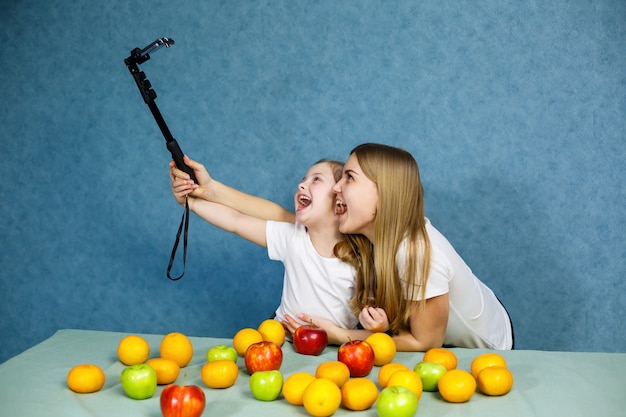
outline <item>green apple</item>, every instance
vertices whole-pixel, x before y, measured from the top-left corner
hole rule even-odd
[[[128,396],[133,399],[140,400],[150,398],[154,395],[157,387],[157,375],[155,370],[149,365],[144,363],[126,367],[122,372],[120,378],[123,389]]]
[[[431,362],[426,362],[422,361],[415,365],[414,370],[420,377],[422,381],[423,390],[431,392],[438,391],[438,383],[440,378],[447,370],[443,365]]]
[[[206,356],[208,362],[219,360],[230,360],[236,363],[238,356],[237,352],[233,347],[225,345],[216,345],[208,349]]]
[[[401,386],[391,386],[383,389],[379,395],[376,404],[377,413],[379,417],[413,417],[417,411],[418,405],[418,398],[412,391],[405,387]]]
[[[250,378],[249,383],[250,389],[253,395],[257,400],[266,401],[272,401],[278,398],[282,390],[283,382],[283,376],[281,372],[277,370],[271,370],[267,371],[258,371],[253,373]]]

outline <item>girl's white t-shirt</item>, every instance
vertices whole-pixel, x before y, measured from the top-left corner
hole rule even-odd
[[[358,319],[352,312],[349,302],[354,297],[355,287],[355,272],[352,267],[336,258],[328,258],[320,256],[315,249],[304,225],[281,222],[267,221],[266,234],[268,254],[270,259],[281,261],[285,267],[283,288],[280,305],[276,311],[276,320],[283,320],[286,314],[297,320],[297,313],[305,313],[330,320],[341,328],[352,329],[358,325]]]
[[[431,298],[448,293],[450,306],[447,330],[444,345],[449,346],[472,348],[511,349],[513,344],[512,326],[508,313],[490,288],[478,279],[444,236],[426,218],[426,228],[431,244],[431,256],[430,273],[427,281],[425,299]],[[405,272],[405,241],[400,246],[396,257],[401,277]],[[420,299],[416,289],[414,300]]]

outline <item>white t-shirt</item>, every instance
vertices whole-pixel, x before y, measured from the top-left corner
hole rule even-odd
[[[505,309],[493,292],[473,274],[471,270],[457,253],[445,237],[426,218],[426,230],[431,243],[431,256],[430,273],[427,281],[425,298],[427,299],[448,293],[450,306],[448,322],[444,345],[469,348],[511,349],[513,342],[512,328],[510,319]],[[405,242],[400,247],[396,258],[398,263],[401,276],[405,273]],[[420,299],[417,290],[414,299]]]
[[[300,224],[267,221],[266,234],[268,254],[270,259],[282,261],[285,269],[281,302],[276,312],[276,320],[283,320],[286,313],[297,320],[297,313],[305,313],[330,320],[341,328],[352,329],[358,325],[358,318],[353,314],[349,304],[354,295],[355,289],[355,272],[352,267],[336,258],[328,258],[320,256],[315,249],[304,226]]]

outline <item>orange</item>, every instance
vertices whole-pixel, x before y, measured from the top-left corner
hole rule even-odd
[[[389,378],[396,372],[402,370],[407,371],[411,370],[407,366],[401,363],[396,363],[392,362],[381,367],[378,373],[378,382],[381,388],[387,387]]]
[[[73,391],[79,393],[92,393],[101,389],[105,382],[105,375],[102,369],[96,365],[90,364],[81,364],[73,367],[69,372],[67,376],[67,386]]]
[[[239,374],[239,369],[236,363],[230,360],[218,360],[205,363],[201,369],[201,378],[206,385],[210,388],[221,389],[231,387],[236,381]]]
[[[500,366],[492,366],[483,369],[479,372],[477,382],[479,390],[484,394],[491,396],[498,396],[507,394],[512,389],[513,383],[513,375],[507,368]]]
[[[135,335],[129,335],[122,338],[118,346],[117,352],[119,360],[126,365],[132,365],[144,363],[148,359],[150,352],[150,347],[147,341],[142,337]]]
[[[341,388],[343,384],[349,380],[350,376],[350,371],[348,367],[345,363],[338,361],[328,361],[320,364],[316,369],[315,376],[318,378],[325,378],[335,382],[338,387]]]
[[[285,330],[282,324],[276,320],[272,319],[269,319],[262,322],[259,326],[257,330],[261,334],[264,341],[270,341],[275,343],[279,346],[282,346],[285,340]]]
[[[423,391],[423,386],[422,381],[419,375],[415,372],[411,370],[401,370],[393,373],[388,381],[387,386],[402,386],[408,389],[414,393],[419,401]]]
[[[438,383],[438,388],[441,395],[446,401],[453,403],[461,403],[469,401],[475,392],[476,390],[476,381],[471,374],[467,371],[459,369],[455,369],[448,371],[441,376]]]
[[[431,362],[440,364],[444,366],[448,371],[456,368],[458,361],[456,355],[451,350],[444,348],[431,348],[425,352],[422,361],[427,362]]]
[[[306,411],[311,415],[315,417],[326,417],[330,416],[338,409],[341,404],[342,396],[340,388],[332,381],[324,378],[318,378],[309,384],[303,394],[303,405]]]
[[[500,354],[489,352],[480,355],[474,358],[471,363],[470,368],[473,377],[477,378],[480,371],[486,367],[495,366],[499,366],[506,367],[506,361]]]
[[[179,374],[180,370],[180,366],[175,361],[171,359],[159,358],[151,358],[145,362],[152,367],[155,371],[157,375],[157,384],[162,385],[170,384],[174,382],[177,378]]]
[[[375,402],[378,397],[378,389],[375,383],[369,379],[365,378],[353,378],[346,382],[341,388],[341,396],[344,407],[350,410],[359,411],[369,409]]]
[[[263,337],[259,331],[255,329],[251,328],[243,328],[237,332],[233,338],[233,345],[235,349],[240,356],[245,356],[246,351],[249,346],[255,343],[263,341]]]
[[[303,395],[305,390],[312,381],[317,380],[315,376],[307,372],[296,372],[288,377],[284,382],[282,390],[282,394],[286,401],[293,405],[297,405],[298,406],[303,405]]]
[[[185,367],[191,361],[193,354],[193,347],[191,342],[187,336],[181,333],[176,332],[172,332],[163,337],[160,346],[160,357],[166,359],[170,359],[176,362],[179,366],[181,368]]]
[[[397,349],[395,342],[392,337],[385,333],[380,332],[374,333],[367,337],[366,340],[373,348],[375,356],[375,366],[382,366],[391,362],[395,357]]]

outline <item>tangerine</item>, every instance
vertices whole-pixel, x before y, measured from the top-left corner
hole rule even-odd
[[[273,342],[279,346],[282,346],[285,340],[285,330],[283,326],[279,321],[272,319],[267,319],[260,324],[257,330],[261,334],[264,341],[269,341]]]
[[[492,352],[487,352],[489,353],[484,353],[474,358],[471,363],[470,368],[473,377],[476,379],[481,370],[488,367],[493,366],[499,366],[506,367],[506,360],[499,354]]]
[[[246,351],[249,346],[255,343],[261,342],[263,341],[263,337],[259,331],[255,329],[251,328],[243,328],[237,332],[233,338],[233,345],[235,349],[240,356],[245,356]]]
[[[378,389],[375,383],[371,379],[361,377],[351,379],[341,386],[341,395],[342,403],[347,409],[355,411],[360,411],[368,409],[374,404],[378,397]]]
[[[147,341],[143,337],[136,335],[127,335],[119,341],[117,352],[119,360],[124,364],[129,366],[132,365],[144,363],[148,359],[150,352],[150,347]]]
[[[385,333],[380,332],[372,334],[365,339],[373,348],[375,356],[375,366],[382,366],[391,362],[395,357],[397,350],[396,344],[392,337]]]
[[[315,417],[326,417],[330,416],[338,409],[341,404],[342,396],[340,388],[333,381],[323,378],[318,378],[310,383],[304,391],[302,400],[305,410],[311,415]]]
[[[378,382],[381,388],[387,387],[389,378],[396,372],[402,370],[407,370],[405,371],[411,370],[407,366],[401,363],[397,363],[391,362],[391,363],[384,365],[379,369],[378,376]]]
[[[415,372],[411,370],[399,370],[392,374],[388,381],[387,386],[402,386],[408,389],[414,393],[419,401],[423,391],[423,386],[422,381],[419,375]]]
[[[438,388],[441,395],[446,401],[453,403],[461,403],[469,401],[475,392],[477,386],[476,381],[470,373],[464,370],[458,369],[453,369],[443,374],[439,380],[438,384]]]
[[[444,366],[448,371],[456,368],[458,361],[456,356],[454,352],[448,349],[444,348],[431,348],[425,352],[422,361],[427,362],[431,362],[440,364]]]
[[[483,369],[478,373],[477,383],[479,390],[484,394],[490,396],[499,396],[507,394],[512,388],[514,379],[512,373],[507,368],[500,366],[492,366]]]
[[[145,362],[152,367],[155,371],[157,375],[157,384],[161,385],[165,385],[173,383],[177,378],[180,372],[180,366],[175,361],[171,359],[161,358],[151,358]]]
[[[166,359],[170,359],[176,362],[179,366],[181,368],[185,367],[191,360],[193,356],[193,345],[187,336],[178,332],[172,332],[163,337],[160,346],[160,357]]]
[[[77,393],[92,393],[100,390],[104,385],[106,378],[102,369],[96,365],[90,364],[81,364],[73,367],[69,372],[67,376],[67,386],[73,391]]]
[[[308,385],[316,379],[315,376],[307,372],[298,372],[289,376],[284,382],[282,390],[282,394],[286,401],[293,405],[297,405],[298,406],[303,405],[303,394]]]
[[[205,363],[201,369],[201,379],[209,388],[220,389],[232,387],[237,380],[239,373],[239,369],[236,363],[230,360],[217,360]]]
[[[320,364],[316,369],[315,374],[316,378],[325,378],[335,382],[338,387],[341,388],[343,384],[349,380],[350,376],[350,371],[348,367],[345,363],[338,361],[328,361]]]

